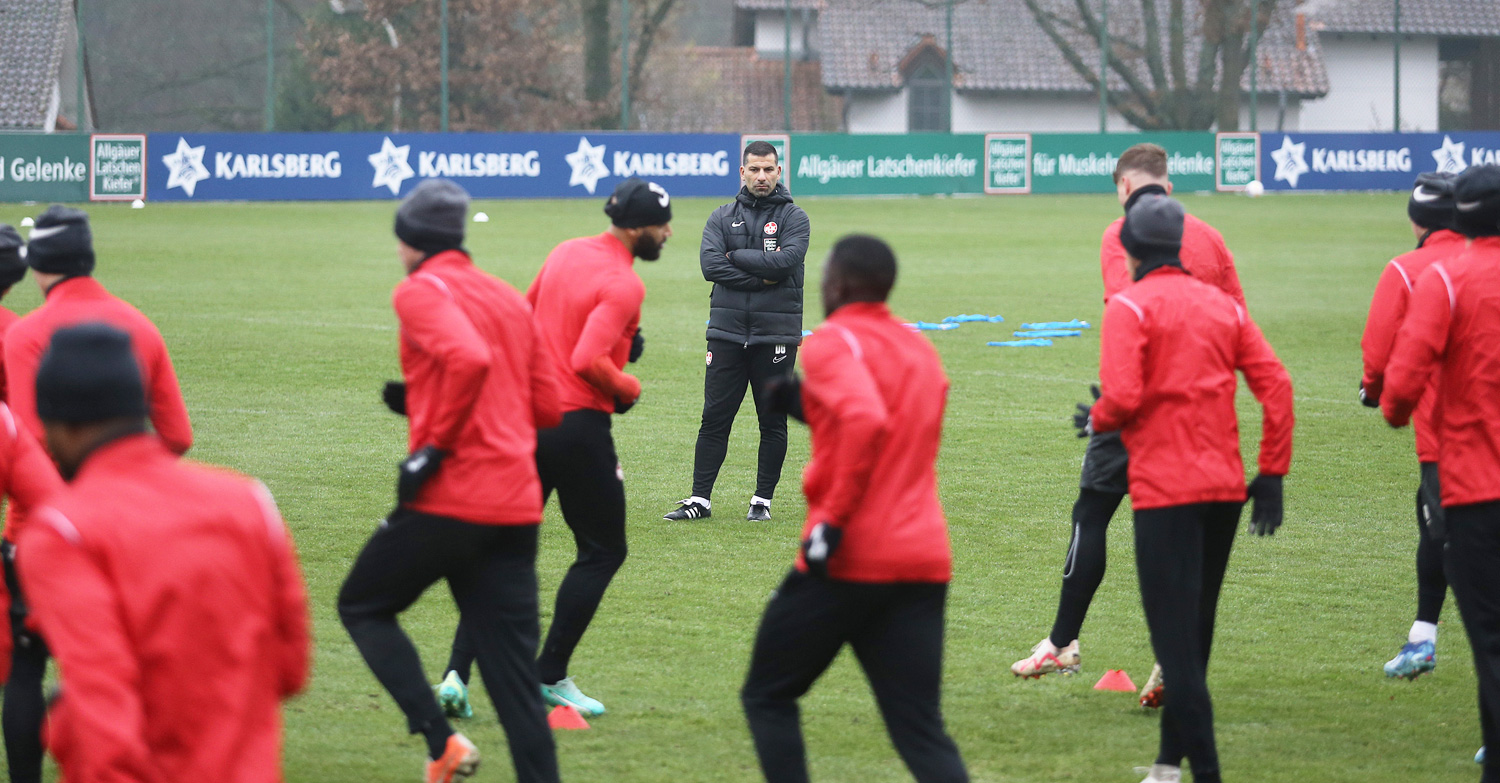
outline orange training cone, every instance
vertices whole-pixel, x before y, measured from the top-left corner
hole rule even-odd
[[[1135,692],[1137,687],[1123,670],[1108,670],[1094,686],[1094,690],[1102,690],[1124,692]]]
[[[558,706],[552,710],[548,717],[548,724],[553,729],[587,729],[591,727],[578,711],[570,706]]]

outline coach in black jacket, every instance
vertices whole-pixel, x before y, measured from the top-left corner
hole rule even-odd
[[[744,148],[741,171],[743,186],[735,201],[716,209],[706,224],[699,257],[705,279],[713,283],[708,324],[704,411],[696,448],[692,495],[663,517],[669,520],[709,518],[712,490],[725,455],[733,421],[749,386],[755,398],[760,431],[757,485],[746,519],[757,521],[770,520],[770,503],[779,480],[787,448],[787,417],[761,407],[760,393],[770,378],[791,373],[802,334],[804,261],[810,238],[810,221],[780,182],[782,172],[774,146],[759,140]]]

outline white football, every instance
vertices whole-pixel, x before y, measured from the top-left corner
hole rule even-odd
[[[1258,180],[1251,180],[1245,187],[1245,194],[1253,198],[1261,196],[1264,192],[1264,185]]]
[[[132,200],[131,207],[133,209],[140,209],[144,208],[145,204],[143,200],[139,199]]]
[[[489,216],[483,212],[476,212],[471,220],[476,223],[485,223],[489,222]]]

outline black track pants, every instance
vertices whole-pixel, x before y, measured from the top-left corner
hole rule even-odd
[[[1113,515],[1124,498],[1125,494],[1082,488],[1073,508],[1073,532],[1067,557],[1065,561],[1062,586],[1055,621],[1049,639],[1060,649],[1077,639],[1093,598],[1106,573],[1107,530]]]
[[[559,779],[554,744],[536,679],[535,658],[539,628],[535,569],[537,526],[480,525],[398,508],[374,533],[354,563],[337,599],[341,619],[368,666],[406,715],[410,732],[430,734],[438,727],[446,730],[447,722],[427,682],[416,648],[397,623],[396,615],[408,608],[435,581],[446,579],[476,649],[480,671],[506,733],[518,782],[554,783]]]
[[[1495,707],[1500,704],[1500,581],[1493,576],[1500,570],[1500,501],[1450,507],[1445,508],[1448,539],[1444,551],[1448,579],[1453,590],[1472,649],[1478,683],[1481,727],[1487,755],[1482,781],[1486,783],[1500,783],[1500,752],[1492,752],[1500,749],[1500,714],[1496,714]]]
[[[862,584],[818,579],[792,570],[768,604],[756,638],[750,669],[741,697],[765,778],[771,783],[805,783],[808,779],[798,700],[826,670],[846,643],[850,645],[868,678],[895,748],[919,783],[966,783],[968,776],[957,747],[944,730],[940,706],[941,672],[946,584]]]
[[[1158,763],[1179,766],[1184,757],[1190,760],[1195,779],[1217,779],[1219,768],[1213,724],[1212,704],[1206,682],[1206,670],[1211,652],[1218,599],[1238,523],[1242,503],[1203,503],[1135,511],[1135,549],[1142,600],[1155,656],[1162,667],[1166,688],[1162,713]]]
[[[747,388],[751,390],[758,416],[760,435],[756,495],[769,500],[773,497],[780,478],[787,449],[787,416],[761,409],[760,396],[765,385],[771,378],[793,373],[798,345],[759,344],[747,346],[729,341],[709,340],[702,421],[695,451],[693,495],[711,499],[714,485],[725,457],[733,422],[742,404]]]
[[[43,752],[41,735],[46,709],[43,687],[49,652],[41,636],[26,629],[28,613],[27,605],[16,574],[12,547],[5,542],[4,578],[11,597],[11,605],[9,618],[13,646],[10,676],[4,686],[4,703],[0,710],[0,720],[7,757],[9,780],[13,783],[41,783]]]
[[[1448,582],[1444,572],[1443,543],[1438,536],[1445,528],[1440,497],[1440,486],[1437,463],[1421,463],[1421,483],[1418,490],[1416,505],[1419,540],[1416,555],[1416,569],[1418,585],[1418,605],[1416,620],[1436,624],[1439,620],[1448,589]]]

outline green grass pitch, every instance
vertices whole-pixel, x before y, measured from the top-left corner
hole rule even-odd
[[[1415,609],[1414,457],[1410,432],[1395,432],[1356,402],[1360,332],[1371,291],[1386,260],[1413,246],[1401,195],[1183,197],[1188,209],[1220,228],[1235,254],[1251,311],[1292,373],[1299,419],[1284,529],[1272,539],[1240,537],[1226,581],[1210,681],[1226,780],[1473,781],[1479,737],[1472,661],[1452,599],[1444,611],[1437,671],[1413,683],[1385,680],[1380,668],[1403,641]],[[947,613],[946,719],[976,781],[1136,781],[1154,757],[1158,722],[1126,695],[1091,690],[1106,669],[1124,669],[1140,684],[1152,662],[1136,587],[1129,515],[1122,509],[1111,532],[1110,570],[1084,628],[1082,674],[1020,682],[1006,669],[1050,629],[1083,450],[1068,417],[1097,374],[1098,329],[1043,350],[986,348],[1026,321],[1100,317],[1099,233],[1120,211],[1110,196],[970,199],[806,200],[815,231],[808,263],[808,327],[822,320],[815,280],[830,243],[845,232],[873,232],[892,243],[902,264],[893,309],[912,321],[975,312],[1003,314],[1008,321],[931,334],[953,383],[939,474],[957,562]],[[415,781],[423,749],[361,661],[336,618],[334,597],[351,560],[392,502],[394,467],[405,447],[404,421],[382,409],[380,383],[399,374],[390,291],[400,276],[391,229],[393,203],[92,206],[101,281],[153,317],[170,344],[196,430],[194,457],[255,474],[270,485],[295,534],[313,603],[317,652],[311,690],[285,706],[288,781]],[[750,404],[743,407],[717,490],[713,521],[668,524],[658,518],[687,493],[700,408],[708,288],[695,260],[702,223],[717,201],[683,199],[662,261],[637,265],[646,286],[642,403],[614,424],[627,483],[631,553],[572,665],[581,687],[610,706],[590,731],[557,734],[565,781],[754,781],[760,777],[737,698],[761,608],[792,560],[803,511],[799,480],[808,453],[806,429],[796,425],[772,524],[748,524],[741,518],[753,486],[755,427]],[[802,703],[814,780],[907,781],[853,658],[845,654]],[[492,222],[472,225],[469,244],[481,266],[524,290],[554,243],[605,228],[599,202],[480,202]],[[436,682],[456,619],[451,597],[438,587],[403,617]],[[547,510],[539,562],[544,625],[573,544],[554,503]],[[475,719],[459,724],[487,755],[479,780],[513,780],[503,736],[479,687]],[[1242,384],[1241,409],[1246,461],[1253,473],[1260,415]],[[28,278],[4,302],[22,313],[40,296]],[[17,223],[42,207],[4,204],[0,222]]]

